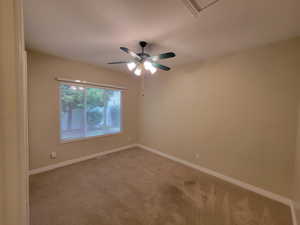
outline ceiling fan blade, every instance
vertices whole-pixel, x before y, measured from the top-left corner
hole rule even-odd
[[[162,70],[168,71],[171,69],[168,67],[163,65],[153,62],[152,63],[153,66]]]
[[[159,59],[165,59],[174,57],[177,55],[173,52],[166,52],[168,53],[163,53],[157,56],[151,56],[150,58],[155,61]]]
[[[110,62],[107,64],[126,64],[130,62],[128,61],[119,61],[115,62]]]
[[[128,54],[129,54],[138,61],[141,61],[143,59],[141,57],[134,52],[125,47],[120,47],[120,49]]]

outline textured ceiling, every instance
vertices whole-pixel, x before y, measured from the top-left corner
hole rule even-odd
[[[198,17],[193,17],[184,5],[181,0],[59,0],[24,0],[25,28],[25,38],[27,48],[63,57],[99,65],[109,68],[123,70],[125,66],[107,65],[107,62],[118,60],[129,59],[127,55],[119,50],[120,46],[128,47],[135,51],[139,50],[137,42],[144,39],[152,44],[146,50],[151,54],[155,54],[168,51],[173,51],[177,54],[176,58],[166,60],[162,63],[166,65],[175,66],[202,60],[210,57],[222,55],[264,44],[297,36],[300,34],[300,0],[221,0],[216,4],[202,12]]]

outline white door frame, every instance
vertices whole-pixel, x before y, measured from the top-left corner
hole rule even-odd
[[[27,102],[27,85],[26,58],[24,41],[23,0],[1,0],[0,3],[0,36],[1,34],[0,45],[1,49],[0,56],[0,99],[1,103],[0,112],[0,139],[1,156],[0,161],[1,178],[0,187],[0,223],[8,225],[29,225],[29,209],[28,166],[28,125]]]
[[[25,209],[21,207],[21,215],[24,220],[24,225],[30,225],[29,208],[29,153],[28,130],[28,97],[27,74],[27,54],[25,49],[24,30],[23,0],[16,0],[16,14],[17,45],[18,43],[17,51],[18,51],[17,55],[19,63],[19,73],[18,88],[19,90],[18,95],[18,99],[20,107],[19,113],[20,127],[19,141],[20,147],[20,166],[21,180],[21,187],[24,188],[23,194],[21,196],[21,205],[24,205]]]

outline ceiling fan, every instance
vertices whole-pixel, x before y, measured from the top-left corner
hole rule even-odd
[[[176,56],[175,53],[171,52],[163,53],[156,56],[152,56],[147,53],[145,53],[144,49],[147,45],[148,43],[144,41],[140,41],[139,43],[142,49],[141,53],[136,53],[132,51],[125,47],[120,47],[121,50],[133,57],[133,60],[125,61],[123,61],[111,62],[107,64],[127,64],[128,70],[133,71],[134,69],[134,74],[138,76],[140,76],[142,72],[143,68],[149,71],[153,74],[159,69],[166,71],[170,70],[170,68],[161,64],[157,63],[158,60],[171,58]]]

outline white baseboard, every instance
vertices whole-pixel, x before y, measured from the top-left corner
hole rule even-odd
[[[187,166],[195,169],[212,176],[216,177],[225,181],[241,187],[247,190],[251,191],[268,198],[282,203],[286,205],[291,206],[291,200],[288,198],[271,192],[239,180],[222,174],[213,170],[206,168],[200,166],[192,163],[167,154],[155,149],[145,146],[141,144],[137,144],[137,146],[143,149],[159,155]]]
[[[137,146],[136,144],[132,144],[132,145],[123,146],[121,147],[106,151],[78,158],[65,161],[55,164],[44,167],[39,168],[30,170],[28,175],[32,175],[42,173],[47,171],[54,170],[54,169],[66,166],[73,164],[91,159],[109,154],[120,151],[135,147]]]

